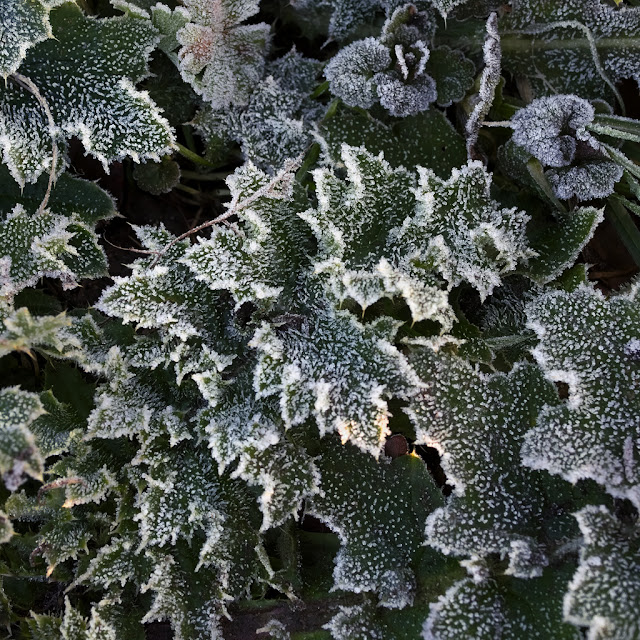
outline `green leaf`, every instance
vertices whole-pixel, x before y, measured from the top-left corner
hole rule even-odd
[[[436,81],[437,95],[437,104],[441,107],[447,107],[454,103],[462,101],[468,91],[474,85],[475,65],[461,51],[442,46],[431,51],[425,70]]]
[[[0,31],[0,40],[2,44],[0,51],[0,76],[6,80],[9,75],[17,71],[28,50],[39,42],[52,37],[51,26],[49,22],[49,11],[63,0],[7,0],[2,6],[3,16]]]
[[[422,544],[424,523],[429,512],[441,503],[441,495],[421,459],[415,455],[402,456],[391,461],[387,458],[377,461],[349,444],[341,445],[335,437],[327,437],[315,462],[320,472],[320,492],[309,501],[307,511],[328,525],[340,537],[341,547],[335,560],[334,588],[357,592],[377,592],[381,606],[392,608],[402,608],[413,603],[416,584],[414,568]]]
[[[429,617],[424,624],[422,638],[426,640],[457,640],[462,637],[477,640],[519,640],[524,637],[536,640],[579,640],[582,636],[576,629],[562,620],[561,598],[568,578],[566,566],[546,573],[541,577],[525,580],[510,577],[493,580],[486,572],[486,567],[480,565],[474,568],[476,574],[455,584],[436,602],[432,604]]]
[[[350,110],[341,106],[335,115],[323,121],[319,127],[324,143],[324,150],[332,161],[339,162],[342,144],[358,147],[363,146],[373,155],[383,152],[387,162],[394,168],[401,166],[409,168],[419,165],[432,169],[439,177],[448,177],[452,169],[465,164],[467,158],[464,140],[440,110],[431,109],[416,116],[412,116],[390,125],[386,125],[367,114],[357,110]]]
[[[640,8],[628,7],[615,8],[597,0],[564,0],[560,2],[546,2],[542,0],[518,0],[512,3],[512,11],[502,19],[501,42],[504,68],[518,76],[524,76],[534,95],[563,94],[577,94],[584,98],[599,98],[610,99],[614,94],[614,85],[627,77],[640,82],[640,42],[638,35],[640,24]]]
[[[527,266],[518,270],[540,284],[545,284],[559,277],[561,273],[574,264],[580,253],[593,236],[598,225],[603,221],[604,211],[593,207],[580,207],[567,214],[557,212],[555,223],[548,220],[542,220],[540,215],[534,215],[528,233],[530,247],[536,252],[535,257],[530,258]]]
[[[389,411],[387,401],[394,396],[407,399],[415,390],[415,376],[401,353],[371,325],[360,325],[349,312],[317,309],[311,319],[303,316],[291,317],[291,324],[279,330],[271,324],[263,323],[256,332],[250,345],[257,349],[258,357],[254,385],[258,398],[274,396],[279,399],[282,418],[287,427],[303,423],[310,417],[314,417],[321,435],[333,432],[339,433],[344,443],[349,441],[378,458],[388,432]]]
[[[14,491],[26,480],[25,474],[38,480],[43,481],[44,462],[42,456],[37,448],[34,437],[29,428],[34,420],[43,414],[45,410],[40,400],[36,394],[22,391],[15,387],[10,387],[0,390],[0,471],[3,475],[4,484],[10,491]]]
[[[528,327],[534,330],[540,342],[532,353],[548,379],[568,385],[568,400],[560,405],[547,407],[541,412],[536,426],[525,437],[522,452],[524,464],[536,469],[545,469],[572,482],[588,477],[603,485],[611,495],[630,499],[635,505],[640,504],[640,477],[635,460],[638,455],[636,416],[640,410],[640,399],[637,382],[640,375],[640,313],[638,303],[638,284],[626,291],[607,300],[596,290],[583,286],[572,292],[550,291],[540,296],[527,307]]]
[[[301,269],[305,266],[309,244],[308,231],[296,215],[307,206],[306,196],[298,185],[291,182],[292,174],[287,172],[279,179],[270,177],[249,163],[227,179],[233,200],[229,212],[237,210],[245,233],[222,227],[213,227],[210,239],[200,238],[198,243],[187,250],[181,262],[189,267],[196,279],[215,291],[229,290],[236,301],[236,308],[248,301],[267,308],[278,303],[282,305],[291,298]]]
[[[133,174],[135,180],[140,188],[154,195],[158,195],[170,192],[180,181],[180,169],[178,164],[168,156],[164,156],[160,162],[154,161],[148,161],[144,163],[138,164],[134,167]]]
[[[147,95],[136,90],[134,85],[148,75],[147,60],[157,41],[157,32],[148,21],[128,15],[116,18],[96,19],[84,16],[75,4],[67,3],[51,12],[52,38],[40,43],[28,51],[19,71],[36,85],[51,111],[57,129],[51,132],[42,107],[30,93],[12,83],[0,88],[0,138],[6,162],[15,180],[22,186],[27,182],[35,182],[42,173],[51,169],[51,134],[63,141],[73,136],[80,137],[86,151],[102,162],[105,167],[111,162],[129,156],[135,160],[158,159],[173,147],[173,133]]]
[[[604,506],[587,506],[575,514],[584,538],[584,544],[580,553],[580,562],[564,600],[565,619],[576,625],[588,627],[588,637],[606,640],[627,640],[640,634],[640,626],[636,616],[630,615],[640,604],[640,538],[637,526],[630,527],[622,524]]]
[[[424,388],[411,403],[407,411],[416,429],[416,442],[438,449],[447,482],[454,485],[454,492],[446,506],[437,510],[428,518],[426,529],[427,543],[448,555],[482,557],[497,553],[510,559],[506,573],[521,577],[538,576],[548,560],[536,537],[543,518],[545,477],[520,466],[520,448],[526,431],[533,425],[541,408],[559,403],[554,388],[534,365],[517,364],[509,374],[484,375],[459,357],[435,352],[429,346],[411,351],[410,362],[423,381]]]

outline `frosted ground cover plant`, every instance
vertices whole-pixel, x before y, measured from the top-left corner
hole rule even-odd
[[[640,123],[638,119],[638,1],[487,0],[295,0],[112,0],[3,0],[0,20],[0,295],[0,635],[28,640],[211,640],[261,637],[292,640],[635,639],[639,632],[638,475],[639,407]]]

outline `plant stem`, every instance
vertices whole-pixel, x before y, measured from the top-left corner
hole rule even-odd
[[[215,168],[215,165],[214,165],[189,149],[178,143],[177,144],[178,153],[195,164],[203,166],[210,168]]]
[[[607,210],[607,217],[610,220],[623,243],[636,264],[640,267],[640,231],[634,222],[627,210],[618,199],[610,198]]]

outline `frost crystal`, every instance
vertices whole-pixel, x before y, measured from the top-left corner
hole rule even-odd
[[[527,534],[541,522],[543,505],[543,478],[519,465],[520,448],[525,432],[543,406],[557,404],[554,388],[533,365],[517,365],[510,374],[482,375],[460,357],[437,354],[424,347],[412,353],[409,361],[423,380],[424,389],[413,399],[408,411],[416,429],[417,443],[435,447],[441,455],[443,469],[450,483],[454,485],[454,494],[445,507],[437,510],[428,518],[426,532],[428,543],[445,553],[460,556],[486,556],[493,553],[510,556],[508,573],[521,577],[539,575],[546,561],[536,541]]]
[[[279,399],[282,418],[287,426],[302,424],[312,415],[315,419],[321,435],[336,431],[344,442],[348,441],[378,458],[388,432],[388,399],[394,396],[406,398],[414,392],[415,376],[403,356],[379,331],[375,325],[361,325],[348,312],[316,309],[311,318],[302,316],[294,317],[280,329],[266,322],[257,330],[250,345],[257,349],[259,358],[255,373],[254,386],[259,398],[273,396]]]
[[[580,201],[590,200],[598,198],[605,198],[613,193],[615,185],[623,177],[623,167],[613,162],[604,160],[596,160],[573,167],[564,167],[549,170],[545,173],[557,197],[561,199],[568,199],[574,197]]]
[[[261,79],[265,62],[264,57],[267,51],[270,26],[264,23],[248,25],[239,24],[259,11],[259,0],[185,0],[185,5],[191,20],[177,32],[177,40],[182,46],[178,53],[182,77],[215,109],[246,104],[254,87]]]
[[[63,140],[75,136],[82,141],[86,151],[102,162],[106,168],[108,163],[128,156],[137,161],[148,158],[157,159],[173,147],[173,134],[168,124],[146,94],[135,89],[134,84],[148,75],[147,60],[157,41],[156,31],[147,21],[129,16],[96,20],[85,17],[76,5],[68,3],[52,11],[51,20],[54,37],[31,48],[19,70],[36,84],[52,113],[57,130],[51,132],[42,108],[31,94],[12,83],[0,88],[0,145],[3,150],[4,160],[18,183],[33,182],[51,166],[51,135]]]
[[[334,588],[358,592],[377,591],[382,606],[390,608],[402,608],[412,603],[416,583],[412,563],[422,544],[422,531],[427,512],[440,502],[440,494],[421,459],[416,456],[402,456],[392,461],[385,459],[378,463],[349,444],[341,446],[335,437],[325,438],[322,451],[316,462],[321,475],[320,492],[310,500],[308,512],[322,520],[339,536],[342,546],[335,561]],[[413,490],[426,497],[417,505],[410,500]]]
[[[541,342],[532,353],[549,380],[568,384],[568,400],[561,405],[545,407],[539,416],[537,426],[527,434],[522,450],[524,464],[536,469],[545,469],[572,482],[588,477],[603,485],[612,496],[629,498],[636,505],[640,504],[640,473],[636,462],[640,435],[640,402],[637,389],[640,376],[640,363],[624,350],[631,341],[639,339],[638,284],[627,292],[607,299],[598,292],[584,286],[571,293],[557,291],[544,294],[528,306],[529,327],[534,330]]]
[[[589,506],[575,514],[585,540],[580,555],[580,563],[564,599],[564,613],[566,619],[576,625],[589,627],[588,637],[606,640],[624,640],[636,637],[640,634],[640,621],[631,612],[637,611],[640,604],[640,538],[637,526],[629,527],[623,525],[605,507]]]

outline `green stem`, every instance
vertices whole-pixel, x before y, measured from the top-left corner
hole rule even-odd
[[[613,225],[620,238],[634,261],[640,267],[640,231],[634,222],[627,210],[618,199],[610,198],[607,210],[607,216]]]
[[[206,167],[211,168],[215,168],[215,165],[198,155],[189,149],[178,143],[177,146],[178,151],[181,155],[195,164]]]
[[[182,184],[177,184],[174,188],[181,191],[188,193],[192,195],[200,196],[201,192],[200,191]]]

